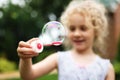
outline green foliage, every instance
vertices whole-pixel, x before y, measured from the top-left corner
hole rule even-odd
[[[119,36],[118,48],[117,60],[120,62],[120,38]]]
[[[114,68],[115,72],[116,76],[115,74],[116,80],[120,80],[120,37],[119,39],[118,46],[118,50],[117,55],[113,63]]]
[[[44,47],[43,52],[38,54],[40,55],[36,56],[38,57],[33,58],[33,62],[35,63],[42,60],[48,56],[49,55],[54,53],[58,51],[62,51],[63,49],[63,47],[61,46],[52,46],[50,47]]]
[[[51,75],[46,75],[36,80],[58,80],[58,75],[56,74],[49,74]]]
[[[38,0],[24,0],[26,4],[24,5],[26,6],[21,7],[17,5],[15,5],[11,3],[8,4],[8,7],[4,8],[0,8],[0,12],[4,13],[2,18],[0,18],[0,49],[0,53],[3,52],[5,52],[7,59],[12,60],[18,62],[18,56],[16,51],[17,45],[18,47],[18,42],[22,40],[22,41],[26,41],[30,39],[30,38],[37,37],[41,32],[41,30],[44,24],[50,20],[48,16],[52,13],[56,16],[56,20],[58,20],[63,10],[70,0]]]
[[[16,69],[16,64],[14,62],[8,61],[8,60],[4,58],[0,58],[0,73],[13,71]]]
[[[115,71],[116,74],[120,74],[120,62],[117,62],[117,61],[113,64]]]
[[[41,76],[43,77],[36,79],[39,80],[58,80],[58,75],[56,74],[47,74],[49,75]],[[13,78],[11,79],[5,79],[8,80],[23,80],[19,78]]]

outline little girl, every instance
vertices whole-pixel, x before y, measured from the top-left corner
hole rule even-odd
[[[48,73],[54,69],[57,68],[58,72],[59,80],[115,80],[114,77],[114,70],[112,65],[109,60],[101,58],[96,54],[97,52],[102,50],[102,52],[105,47],[104,46],[104,38],[106,38],[108,33],[107,18],[106,20],[105,14],[105,10],[103,6],[102,5],[91,0],[79,1],[81,0],[72,0],[64,12],[61,17],[61,21],[63,25],[67,28],[67,41],[64,41],[68,43],[67,46],[71,46],[70,50],[59,52],[53,54],[49,56],[43,60],[33,65],[32,62],[31,58],[38,55],[38,53],[35,53],[30,44],[34,41],[37,40],[38,40],[38,38],[34,38],[27,41],[28,42],[20,41],[17,50],[18,54],[20,58],[20,62],[19,66],[21,78],[24,80],[33,80],[44,75]]]

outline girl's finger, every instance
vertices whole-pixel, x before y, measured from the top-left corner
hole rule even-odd
[[[27,43],[23,41],[20,41],[18,46],[20,47],[24,47],[31,48],[30,44]]]
[[[35,53],[33,49],[31,48],[21,47],[23,48],[18,47],[17,50],[18,53],[29,54],[31,54]]]

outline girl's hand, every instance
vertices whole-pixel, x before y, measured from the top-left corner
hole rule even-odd
[[[19,42],[17,50],[18,54],[19,57],[25,59],[31,58],[38,55],[39,54],[35,52],[30,44],[32,44],[30,43],[36,40],[38,40],[38,38],[33,38],[27,41],[28,42],[21,41]]]

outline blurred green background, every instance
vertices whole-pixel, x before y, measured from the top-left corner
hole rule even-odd
[[[71,0],[0,0],[0,75],[5,73],[7,72],[11,72],[18,71],[19,58],[17,55],[16,49],[18,45],[18,42],[22,40],[22,41],[26,41],[31,38],[36,37],[41,33],[41,30],[44,24],[49,21],[52,20],[59,20],[59,18],[66,6]],[[59,47],[52,46],[50,47],[46,47],[42,53],[37,57],[33,58],[33,61],[34,63],[39,61],[46,57],[48,55],[59,50],[64,50],[63,46],[57,46]],[[117,55],[117,57],[112,61],[115,69],[116,75],[116,80],[120,80],[120,42],[119,40]],[[53,75],[48,75],[44,76],[41,80],[47,80],[51,78],[55,80],[57,80],[57,75],[55,74]],[[7,79],[10,80],[20,80],[19,76],[18,78]],[[106,4],[108,2],[102,2]],[[114,12],[110,12],[110,14],[112,13]]]

